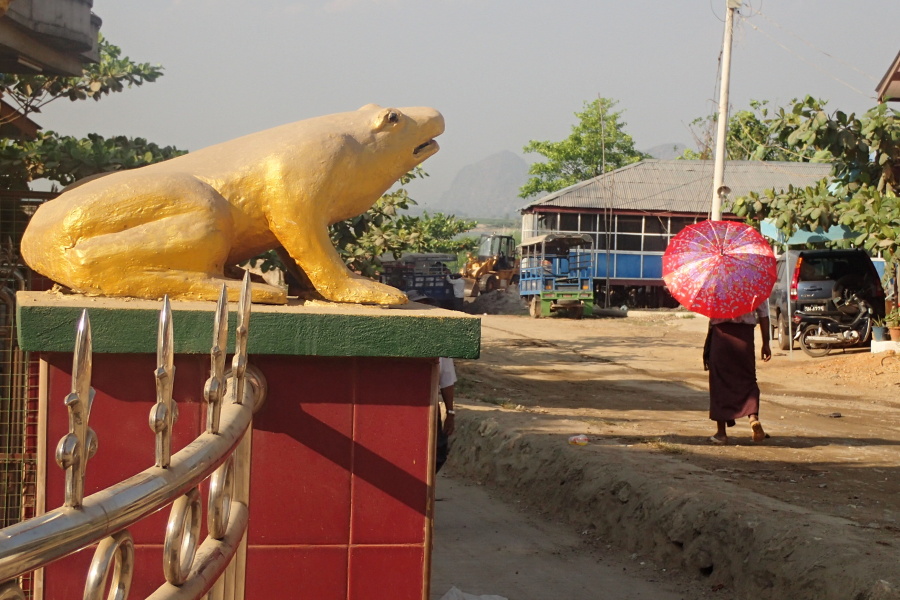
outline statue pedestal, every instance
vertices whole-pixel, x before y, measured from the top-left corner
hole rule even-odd
[[[262,371],[268,383],[268,399],[254,418],[251,443],[250,516],[243,587],[234,598],[316,600],[427,600],[429,585],[437,365],[436,357],[478,358],[481,321],[463,314],[418,306],[390,309],[322,304],[318,306],[252,306],[249,342],[250,363]],[[99,441],[97,454],[87,463],[86,496],[154,465],[154,437],[147,420],[155,401],[156,327],[161,303],[20,292],[19,301],[20,345],[41,358],[39,480],[38,513],[63,504],[64,475],[53,459],[57,443],[68,431],[68,414],[62,402],[70,390],[75,325],[82,310],[87,307],[92,324],[94,353],[92,385],[97,392],[89,421]],[[204,383],[208,376],[214,304],[173,301],[176,360],[174,395],[181,413],[174,430],[173,453],[190,442],[205,429]],[[162,543],[168,511],[160,511],[131,528],[135,542],[136,569],[130,597],[145,597],[163,583]],[[50,565],[37,583],[44,599],[80,599],[93,550],[88,548]],[[229,348],[234,344],[234,308],[231,304]]]

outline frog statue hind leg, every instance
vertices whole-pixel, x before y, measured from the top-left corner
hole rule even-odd
[[[230,253],[234,227],[230,205],[214,188],[190,176],[181,174],[138,176],[132,175],[119,186],[112,175],[80,186],[45,204],[36,212],[22,240],[22,256],[34,269],[77,292],[93,295],[157,298],[166,293],[171,299],[192,300],[216,300],[224,283],[227,287],[229,300],[238,300],[241,282],[224,277],[223,270]],[[273,286],[253,282],[251,289],[252,302],[277,304],[286,302],[286,291]],[[170,201],[175,193],[178,202]]]

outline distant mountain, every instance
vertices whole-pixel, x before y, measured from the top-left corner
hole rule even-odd
[[[526,202],[518,197],[519,189],[527,181],[529,164],[521,157],[510,151],[501,151],[477,162],[464,167],[457,173],[449,187],[436,202],[422,208],[431,211],[438,211],[462,217],[479,218],[518,218],[518,211]]]
[[[676,159],[682,155],[687,146],[679,143],[672,143],[668,144],[661,144],[642,151],[656,159],[663,160],[671,160]]]
[[[447,189],[435,200],[420,203],[419,209],[472,218],[519,218],[518,210],[528,202],[518,197],[519,189],[527,182],[529,164],[525,159],[510,151],[501,151],[462,168],[456,175]],[[657,159],[668,160],[681,156],[686,146],[679,143],[658,145],[642,151]]]

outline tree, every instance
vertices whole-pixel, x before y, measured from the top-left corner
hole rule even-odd
[[[475,250],[478,244],[478,238],[470,236],[459,237],[461,234],[474,228],[478,223],[473,220],[458,219],[455,215],[446,215],[439,212],[432,215],[425,211],[422,217],[416,218],[412,229],[418,234],[414,243],[410,244],[409,251],[418,252],[458,254]]]
[[[599,98],[591,102],[585,102],[583,111],[574,115],[580,120],[572,129],[570,136],[561,142],[531,141],[522,149],[527,153],[537,153],[543,156],[547,161],[532,164],[528,172],[532,176],[520,190],[519,197],[526,198],[544,192],[553,192],[649,157],[636,150],[632,138],[624,130],[626,123],[620,121],[622,113],[612,111],[618,101],[605,98]]]
[[[726,159],[731,160],[796,161],[824,160],[822,157],[816,158],[815,153],[794,144],[786,147],[777,137],[777,133],[770,127],[772,121],[767,100],[750,100],[750,110],[742,110],[735,113],[730,117],[726,135]],[[715,133],[718,114],[713,114],[708,116],[695,119],[690,125],[691,131],[698,149],[696,150],[686,149],[681,158],[688,159],[713,160],[715,148]],[[809,99],[813,106],[820,110],[824,109],[826,101]],[[779,107],[776,111],[784,111]]]
[[[100,62],[86,66],[81,77],[73,77],[34,75],[0,74],[0,93],[9,99],[23,116],[41,112],[42,107],[61,98],[67,98],[73,101],[91,98],[98,102],[104,95],[123,91],[125,87],[139,86],[146,82],[152,82],[161,76],[163,68],[159,65],[153,66],[148,63],[135,63],[127,57],[121,57],[121,49],[111,44],[100,34],[99,39]],[[7,121],[16,117],[11,115]]]
[[[376,276],[382,266],[378,257],[388,254],[396,258],[405,252],[441,252],[456,253],[473,248],[477,241],[473,240],[468,241],[455,239],[458,235],[473,228],[477,223],[438,213],[432,216],[426,213],[421,217],[413,217],[401,213],[417,203],[408,194],[404,186],[414,179],[428,177],[420,165],[399,180],[401,187],[382,196],[371,209],[361,215],[336,224],[331,227],[331,238],[349,269],[367,276]]]
[[[45,178],[65,186],[88,175],[141,166],[183,154],[174,147],[160,147],[141,138],[130,138],[119,136],[107,139],[95,134],[79,139],[49,131],[41,132],[34,141],[0,137],[0,188],[25,190],[33,180]],[[133,62],[127,57],[122,57],[120,49],[100,37],[100,62],[86,66],[81,77],[34,75],[0,74],[0,94],[24,116],[40,113],[46,105],[62,98],[67,98],[72,101],[90,99],[97,101],[106,95],[122,91],[126,88],[154,81],[162,75],[162,67]]]
[[[777,226],[788,235],[800,228],[814,229],[838,224],[847,226],[858,234],[852,243],[869,251],[882,253],[890,269],[892,261],[900,257],[897,240],[900,235],[900,200],[897,195],[900,184],[900,112],[881,103],[860,117],[840,111],[826,114],[820,101],[807,97],[802,100],[795,100],[790,110],[780,109],[767,123],[773,139],[786,148],[793,148],[802,155],[821,161],[830,160],[833,165],[831,177],[824,179],[814,186],[777,191],[770,190],[735,200],[732,207],[733,213],[750,219],[775,218]]]
[[[185,153],[173,147],[161,147],[142,138],[128,138],[124,136],[105,138],[96,134],[89,134],[86,138],[80,139],[70,136],[61,136],[53,132],[40,132],[34,140],[0,139],[0,189],[26,190],[31,182],[38,179],[47,179],[65,186],[85,177],[101,173],[134,168],[180,155]]]

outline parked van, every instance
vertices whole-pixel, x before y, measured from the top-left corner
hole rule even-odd
[[[831,297],[847,290],[854,292],[870,304],[877,317],[882,318],[885,313],[885,296],[880,277],[871,258],[863,251],[858,249],[836,250],[791,250],[777,257],[777,277],[769,301],[772,335],[780,349],[785,350],[790,348],[794,330],[788,330],[788,325],[791,321],[788,309],[788,297],[790,297],[790,313],[800,309],[807,312],[828,312],[838,310]]]

